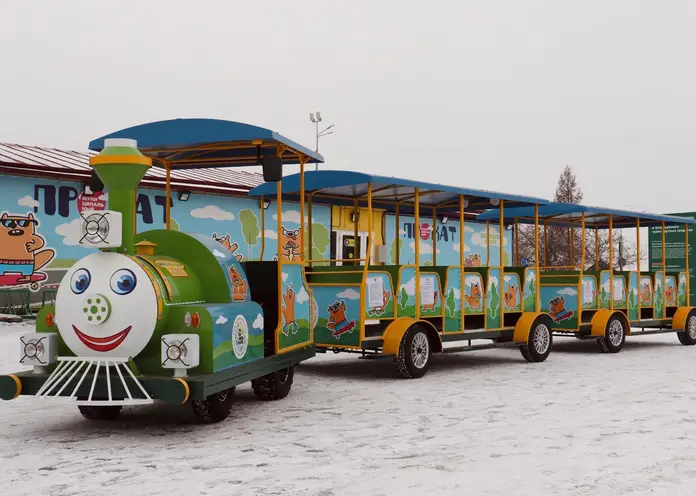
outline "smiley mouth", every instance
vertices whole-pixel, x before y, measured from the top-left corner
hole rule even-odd
[[[83,333],[73,324],[73,329],[77,336],[82,342],[86,346],[91,349],[98,352],[107,352],[112,350],[119,346],[125,339],[133,326],[128,326],[127,328],[120,332],[111,336],[103,337],[93,337]]]

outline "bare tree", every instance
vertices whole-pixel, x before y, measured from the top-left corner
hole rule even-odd
[[[563,227],[540,224],[539,233],[539,264],[546,267],[564,268],[579,267],[582,262],[583,247],[581,223],[578,219],[572,226]],[[607,229],[596,230],[588,225],[585,230],[585,271],[597,268],[601,270],[609,268],[609,234]],[[554,198],[554,202],[580,204],[584,195],[570,166],[566,165],[559,178]],[[636,251],[634,243],[627,243],[621,231],[613,231],[613,265],[615,270],[621,270],[636,263]],[[519,226],[518,235],[519,259],[526,258],[532,265],[535,261],[535,253],[534,226]]]

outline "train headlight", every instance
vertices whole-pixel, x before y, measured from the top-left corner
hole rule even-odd
[[[161,357],[162,361],[161,366],[164,368],[175,369],[175,376],[185,376],[187,369],[194,368],[199,365],[200,351],[199,335],[195,334],[169,334],[162,336],[161,342]]]
[[[20,358],[19,363],[23,365],[30,365],[36,367],[46,367],[56,363],[58,344],[58,335],[55,333],[32,333],[20,336]]]

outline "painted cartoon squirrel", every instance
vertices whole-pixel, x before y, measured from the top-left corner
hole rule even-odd
[[[482,309],[482,296],[480,287],[478,283],[473,283],[470,287],[470,295],[464,294],[464,299],[471,309]]]
[[[515,309],[517,306],[518,285],[510,284],[507,289],[505,293],[504,303],[507,309]]]
[[[27,216],[8,215],[4,212],[0,218],[0,275],[9,273],[22,274],[17,282],[26,282],[31,280],[31,276],[40,269],[48,264],[55,257],[55,251],[51,249],[40,250],[45,246],[45,239],[36,233],[38,222],[30,212]]]

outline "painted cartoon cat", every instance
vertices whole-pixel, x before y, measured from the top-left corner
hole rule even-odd
[[[332,335],[337,338],[344,333],[348,332],[352,332],[355,326],[355,321],[349,321],[346,317],[347,306],[343,300],[337,301],[328,306],[329,318],[327,324],[327,328],[332,331]]]
[[[510,284],[507,289],[505,293],[504,298],[505,308],[513,310],[517,308],[517,304],[518,286],[516,285]]]
[[[291,286],[287,286],[285,292],[282,296],[283,303],[282,312],[283,318],[285,323],[282,328],[283,333],[288,336],[290,332],[297,334],[298,326],[295,317],[295,302],[296,296],[294,290]]]
[[[235,266],[228,266],[228,270],[232,283],[232,297],[233,301],[246,301],[248,287],[247,286],[247,281],[242,278],[239,273]]]
[[[300,229],[298,228],[294,230],[289,230],[281,226],[280,247],[281,254],[287,261],[295,261],[301,259],[300,238]]]
[[[479,283],[473,283],[470,287],[470,295],[465,294],[464,297],[465,302],[467,303],[472,310],[478,310],[482,309],[482,295]]]
[[[51,249],[40,250],[45,246],[45,238],[35,233],[38,222],[30,212],[27,216],[11,215],[4,212],[0,218],[0,275],[13,273],[23,276],[16,281],[20,283],[32,280],[30,276],[49,263],[55,257],[55,251]]]
[[[218,236],[216,232],[212,234],[212,239],[223,245],[230,253],[234,255],[237,260],[241,262],[243,259],[243,255],[239,254],[235,254],[239,247],[238,242],[231,242],[229,234],[222,236]]]

